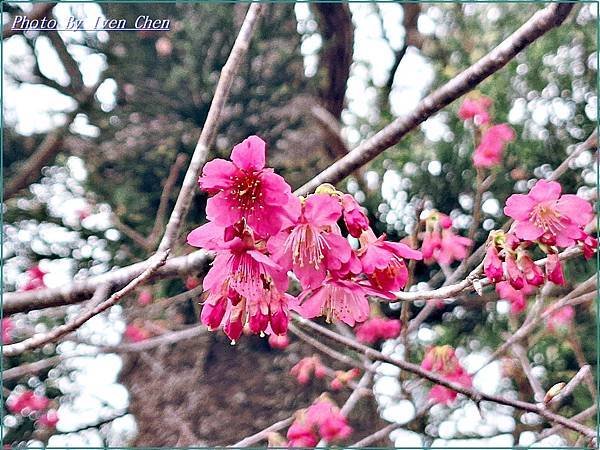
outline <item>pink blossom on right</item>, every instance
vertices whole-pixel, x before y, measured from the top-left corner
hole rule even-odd
[[[391,339],[396,337],[400,334],[401,325],[399,320],[376,317],[364,322],[356,327],[355,331],[357,340],[362,343],[369,344],[373,344],[384,339]]]
[[[528,241],[534,241],[538,240],[548,245],[555,245],[561,247],[569,247],[579,241],[585,241],[589,236],[582,230],[593,218],[593,209],[590,203],[575,195],[567,194],[561,196],[561,186],[558,182],[552,181],[538,180],[528,194],[513,194],[507,199],[504,213],[515,220],[514,233],[518,238]]]
[[[485,130],[478,145],[473,154],[473,162],[476,167],[485,168],[489,168],[501,163],[504,150],[506,145],[510,142],[514,141],[515,137],[515,132],[508,124],[498,124],[490,127]]]
[[[465,98],[465,99],[460,106],[458,113],[458,117],[464,121],[473,119],[477,125],[483,125],[489,123],[490,119],[490,115],[488,111],[492,104],[492,101],[489,97],[480,95],[481,96],[472,96]]]

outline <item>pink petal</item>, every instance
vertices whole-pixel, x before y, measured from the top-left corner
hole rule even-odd
[[[232,185],[232,177],[236,175],[238,169],[229,161],[221,159],[214,159],[204,165],[201,176],[198,181],[201,189],[211,191],[228,188]]]
[[[585,226],[592,221],[594,215],[592,206],[589,202],[584,200],[576,195],[566,194],[561,197],[556,204],[556,208],[560,214],[567,217],[580,226]]]
[[[208,220],[213,221],[217,226],[226,227],[232,225],[241,219],[241,213],[227,198],[227,192],[224,191],[208,199],[206,207],[206,216]]]
[[[264,168],[265,164],[265,142],[257,136],[250,136],[241,143],[234,147],[231,154],[231,159],[237,167],[246,170],[251,170],[258,171]]]
[[[195,229],[187,235],[187,243],[190,245],[210,250],[216,250],[225,248],[224,237],[224,229],[216,225],[212,222],[210,222]]]
[[[403,258],[408,259],[421,260],[423,257],[421,251],[413,249],[407,245],[402,243],[395,242],[391,242],[387,241],[389,242],[385,242],[385,247],[389,248],[397,255]]]
[[[541,202],[551,200],[557,200],[560,196],[561,190],[561,186],[558,182],[552,181],[538,180],[529,193],[529,196],[537,202]]]
[[[316,226],[334,225],[342,214],[342,207],[337,199],[327,194],[315,194],[309,196],[306,200],[304,207],[304,216],[309,223]]]
[[[528,221],[516,222],[514,231],[516,235],[521,239],[532,241],[540,237],[543,233],[543,229],[538,227],[532,223]]]
[[[516,220],[524,221],[529,219],[529,215],[536,204],[536,201],[528,195],[518,194],[512,194],[506,201],[506,205],[504,208],[504,214]]]

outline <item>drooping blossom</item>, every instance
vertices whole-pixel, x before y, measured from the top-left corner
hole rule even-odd
[[[588,235],[582,242],[581,240],[583,254],[586,260],[591,259],[597,250],[598,246],[598,240],[592,236]]]
[[[152,292],[148,289],[144,289],[140,291],[138,295],[137,302],[140,306],[146,306],[151,303],[153,299]]]
[[[22,291],[27,291],[40,289],[46,287],[44,280],[44,276],[48,273],[40,269],[39,265],[37,265],[27,270],[28,280],[21,288]]]
[[[593,210],[591,204],[577,196],[569,194],[561,195],[561,185],[557,182],[552,181],[538,180],[528,194],[513,194],[507,199],[504,213],[515,220],[514,233],[518,238],[528,241],[539,241],[548,245],[555,245],[559,247],[569,247],[579,241],[585,241],[589,236],[582,230],[593,218]]]
[[[521,312],[525,309],[527,297],[535,291],[535,287],[525,283],[521,289],[516,289],[507,281],[503,281],[496,284],[496,290],[501,300],[505,300],[509,302],[511,306],[511,314],[517,314]]]
[[[507,144],[515,140],[515,132],[508,124],[499,124],[487,128],[483,133],[480,141],[473,154],[473,162],[476,167],[489,168],[501,163],[504,150]]]
[[[220,229],[212,221],[191,232],[188,236],[188,243],[194,246],[218,251],[211,268],[203,280],[203,289],[209,293],[202,309],[201,321],[211,329],[221,326],[232,341],[238,340],[246,324],[254,334],[265,332],[268,326],[276,334],[286,334],[288,319],[288,298],[286,292],[288,281],[286,271],[263,252],[266,246],[263,241],[257,241],[251,229],[242,223],[234,226],[236,235],[229,241],[224,240]]]
[[[48,398],[43,395],[37,394],[30,390],[26,390],[21,393],[10,395],[6,403],[8,410],[13,414],[27,415],[33,412],[40,412],[48,408],[50,401]]]
[[[128,324],[125,329],[124,336],[127,341],[134,343],[144,341],[150,337],[150,333],[145,329],[141,327],[134,324]]]
[[[265,142],[257,136],[252,136],[235,146],[231,154],[231,161],[216,159],[205,164],[199,183],[201,188],[213,196],[207,200],[206,213],[208,219],[223,228],[229,227],[244,219],[257,235],[264,237],[277,233],[286,225],[290,224],[298,214],[297,198],[291,194],[291,188],[284,179],[265,166]]]
[[[357,367],[346,371],[336,370],[334,378],[330,381],[330,387],[334,390],[341,390],[343,387],[348,386],[349,382],[351,381],[360,375],[360,371]]]
[[[4,317],[1,322],[1,339],[2,339],[1,343],[5,345],[12,343],[13,333],[16,327],[13,321],[10,317]]]
[[[390,299],[396,298],[392,294],[377,290],[371,287],[352,280],[328,279],[319,287],[312,291],[306,290],[300,295],[299,305],[294,308],[305,318],[311,318],[325,316],[328,322],[340,320],[350,326],[354,326],[358,322],[363,322],[368,318],[370,311],[367,295],[373,295]]]
[[[363,271],[367,276],[373,286],[384,291],[397,291],[403,289],[406,284],[408,277],[408,271],[404,260],[411,259],[418,260],[422,259],[422,252],[412,249],[404,243],[386,241],[385,234],[377,238],[370,228],[366,231],[360,236],[361,248],[358,252]]]
[[[459,108],[458,115],[459,118],[464,121],[469,120],[474,120],[477,125],[484,125],[490,122],[490,115],[488,111],[492,104],[492,100],[488,96],[479,95],[477,96],[470,96],[464,99]]]
[[[342,215],[342,209],[337,198],[327,194],[315,194],[309,196],[303,201],[301,214],[297,224],[283,231],[269,240],[268,246],[275,260],[286,270],[293,270],[304,289],[316,288],[321,285],[326,276],[328,270],[338,270],[350,260],[352,251],[350,244],[340,233],[336,223]]]
[[[487,278],[491,281],[496,283],[502,280],[504,275],[504,272],[502,260],[500,259],[498,250],[495,245],[489,245],[486,251],[486,255],[484,258],[484,272]]]
[[[433,372],[441,376],[447,380],[469,388],[472,386],[472,378],[463,367],[457,357],[453,348],[447,345],[432,347],[428,349],[421,364],[422,369]],[[447,405],[452,403],[457,398],[457,392],[451,389],[441,385],[436,385],[429,391],[429,397],[433,402]]]
[[[558,285],[563,285],[565,282],[561,263],[557,253],[552,253],[547,256],[545,267],[546,275],[548,280]]]
[[[388,339],[392,339],[396,337],[400,334],[401,325],[399,320],[376,317],[364,322],[357,326],[355,330],[356,337],[359,342],[366,344],[373,344],[381,340]]]
[[[287,334],[281,335],[274,334],[270,334],[268,340],[268,342],[271,348],[282,350],[286,348],[289,344],[290,340]]]
[[[353,430],[348,424],[346,419],[341,413],[338,407],[325,395],[321,395],[310,407],[296,414],[296,418],[288,430],[287,434],[289,447],[314,447],[319,441],[319,437],[329,444],[346,438],[350,436]]]
[[[369,229],[369,220],[356,200],[351,194],[343,194],[341,197],[341,202],[343,210],[343,218],[350,235],[356,238],[359,238],[362,232]]]
[[[572,305],[568,305],[563,307],[556,310],[550,314],[547,320],[547,327],[550,332],[556,332],[560,330],[567,330],[572,323],[575,316],[575,310]]]
[[[311,357],[306,357],[301,359],[298,363],[294,365],[290,371],[291,375],[297,378],[298,382],[306,385],[313,375],[317,378],[323,378],[326,374],[327,369],[325,367],[321,362],[319,357],[316,354]]]
[[[49,428],[55,428],[59,421],[59,417],[56,410],[51,409],[42,414],[39,419],[39,423],[42,427]]]
[[[449,216],[434,210],[426,219],[426,230],[423,235],[421,250],[423,259],[428,260],[432,259],[443,265],[448,265],[457,260],[461,260],[465,258],[472,243],[470,239],[456,234],[451,230],[452,220]]]

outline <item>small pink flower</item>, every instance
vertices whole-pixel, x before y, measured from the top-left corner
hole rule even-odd
[[[506,272],[507,278],[509,282],[513,288],[518,290],[523,288],[525,284],[525,277],[523,273],[516,263],[516,260],[512,254],[508,254],[505,258]]]
[[[16,327],[13,321],[10,317],[4,317],[1,322],[1,339],[2,339],[1,343],[5,345],[11,343],[13,336],[13,332]]]
[[[304,289],[315,288],[321,285],[326,276],[328,270],[340,270],[344,264],[349,262],[352,253],[352,249],[349,243],[339,232],[336,223],[343,213],[338,200],[334,197],[326,194],[315,194],[309,196],[302,205],[302,212],[298,223],[291,228],[283,231],[269,240],[268,247],[273,255],[274,260],[287,270],[292,269],[300,281]]]
[[[306,422],[318,430],[320,437],[328,443],[347,438],[353,432],[352,428],[348,426],[346,418],[340,412],[333,402],[323,395],[313,403],[306,411]]]
[[[546,275],[548,280],[558,285],[563,285],[565,282],[561,263],[558,254],[552,253],[547,255],[545,267]]]
[[[466,372],[456,356],[454,349],[447,345],[443,346],[431,347],[427,351],[421,365],[422,369],[436,373],[442,376],[447,380],[456,383],[465,387],[472,387],[472,377]],[[436,385],[429,391],[429,398],[436,403],[443,404],[450,404],[456,399],[457,393],[451,389],[440,385]]]
[[[268,256],[262,252],[266,251],[264,241],[256,241],[252,232],[248,227],[232,227],[233,235],[230,240],[225,241],[221,229],[212,222],[193,230],[188,236],[188,244],[217,251],[212,267],[204,278],[203,287],[209,294],[204,304],[200,321],[212,330],[222,325],[226,334],[234,341],[240,337],[246,323],[253,333],[263,333],[269,325],[275,334],[286,334],[288,319],[288,295],[284,294],[287,288],[288,280],[286,272]]]
[[[582,248],[585,259],[587,260],[591,259],[597,250],[598,246],[598,240],[595,238],[591,236],[587,235],[585,239],[582,242]]]
[[[358,322],[363,322],[368,318],[370,311],[367,295],[375,295],[386,298],[395,298],[390,294],[386,297],[385,293],[376,290],[370,287],[351,280],[346,280],[328,279],[319,287],[312,291],[305,291],[299,296],[300,304],[296,308],[301,315],[306,318],[312,318],[321,316],[325,316],[328,322],[335,319],[340,320],[350,326],[354,326]]]
[[[124,337],[129,341],[134,343],[144,341],[150,337],[150,333],[146,330],[133,324],[127,325],[124,333]]]
[[[496,246],[492,244],[488,246],[484,260],[484,272],[487,278],[491,281],[495,283],[499,282],[503,279],[504,273],[502,262],[499,256]]]
[[[6,403],[8,410],[13,414],[29,415],[32,412],[40,412],[44,410],[49,406],[50,400],[45,396],[37,394],[29,390],[27,390],[15,396],[10,396]]]
[[[287,433],[288,443],[288,447],[315,447],[319,440],[316,432],[310,424],[301,423],[303,422],[296,419],[289,428]]]
[[[573,245],[577,240],[586,240],[587,234],[581,229],[593,219],[593,212],[591,204],[575,195],[561,195],[561,185],[553,181],[538,180],[528,194],[513,194],[507,199],[504,213],[515,220],[514,232],[518,238],[529,241],[541,240],[548,245],[556,245],[560,247],[567,247]]]
[[[269,335],[268,342],[271,348],[278,349],[282,350],[288,347],[290,340],[289,342],[289,338],[286,334],[282,335],[273,334]]]
[[[572,323],[575,315],[575,310],[572,306],[568,305],[557,310],[552,313],[548,319],[547,325],[549,332],[555,332],[561,330],[567,329]]]
[[[476,167],[488,168],[498,164],[502,161],[502,156],[504,149],[507,144],[515,139],[515,133],[513,129],[506,124],[500,124],[489,127],[483,134],[480,142],[473,154],[473,162]]]
[[[517,262],[522,271],[524,275],[525,280],[529,285],[536,286],[541,286],[544,282],[544,275],[542,271],[534,262],[529,255],[524,252],[520,252],[517,258]]]
[[[406,259],[413,259],[418,260],[422,259],[422,253],[402,243],[386,241],[385,234],[376,239],[372,230],[370,229],[362,233],[360,240],[362,246],[359,252],[359,258],[364,272],[374,287],[386,291],[397,291],[402,289],[406,284],[408,277],[408,271],[405,262]]]
[[[384,318],[372,318],[357,326],[355,331],[357,340],[362,343],[369,344],[373,344],[382,339],[391,339],[397,337],[400,332],[401,325],[399,320],[388,319]]]
[[[355,238],[359,238],[362,232],[367,230],[369,227],[369,220],[358,203],[352,195],[348,194],[344,194],[341,198],[341,202],[343,210],[343,218],[349,233]]]
[[[421,250],[423,259],[428,260],[434,259],[440,264],[448,265],[454,261],[464,259],[472,243],[470,239],[455,234],[452,230],[452,219],[448,216],[437,211],[433,211],[426,220],[426,230],[423,236]]]
[[[49,428],[55,428],[59,420],[59,418],[58,413],[54,410],[48,410],[48,411],[41,415],[39,419],[39,422],[42,427]]]
[[[350,381],[354,379],[360,375],[360,371],[358,368],[354,368],[347,371],[343,371],[339,370],[335,371],[335,376],[330,383],[330,387],[334,390],[341,390],[343,387],[348,385]]]
[[[472,119],[476,122],[477,125],[483,125],[489,123],[490,117],[488,110],[492,104],[492,100],[488,97],[484,96],[478,96],[476,97],[467,97],[460,106],[458,113],[459,118],[464,121]]]
[[[302,384],[307,384],[313,374],[317,378],[323,378],[326,374],[326,368],[322,364],[318,356],[316,355],[310,357],[306,357],[302,359],[295,365],[294,365],[290,371],[291,375],[297,378],[298,382]]]
[[[511,314],[517,314],[521,312],[525,309],[527,296],[536,290],[534,287],[526,284],[519,290],[515,289],[508,281],[503,281],[496,284],[496,290],[500,298],[500,299],[509,301],[511,305]]]
[[[472,244],[471,239],[454,234],[450,229],[442,230],[441,247],[436,258],[439,264],[450,264],[456,260],[461,260],[465,258],[468,250]]]
[[[148,289],[144,289],[138,293],[137,303],[141,306],[146,306],[151,303],[153,299],[152,292]]]
[[[27,270],[27,274],[29,278],[25,285],[21,289],[21,291],[27,291],[40,289],[46,287],[44,280],[44,276],[46,275],[46,272],[40,269],[38,265],[37,265]]]
[[[275,234],[285,226],[290,224],[298,214],[298,200],[291,193],[291,188],[282,177],[274,173],[272,169],[265,169],[265,142],[257,136],[252,136],[235,146],[231,154],[231,162],[221,159],[215,159],[205,164],[202,175],[199,179],[199,186],[213,196],[208,199],[206,210],[207,218],[218,226],[227,227],[234,225],[243,218],[256,234],[263,237]]]

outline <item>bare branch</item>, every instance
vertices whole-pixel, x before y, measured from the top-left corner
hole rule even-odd
[[[160,266],[164,264],[168,255],[168,251],[154,255],[155,261],[150,263],[144,271],[122,289],[115,293],[106,300],[99,303],[68,322],[55,328],[47,333],[39,334],[23,341],[2,347],[2,352],[4,356],[14,356],[54,341],[78,328],[91,318],[106,310],[117,303],[121,298],[151,277],[151,276]],[[103,296],[108,289],[108,285],[101,285],[92,299],[92,305],[97,300],[96,295]]]
[[[170,247],[176,238],[180,227],[188,211],[195,192],[196,184],[199,173],[207,158],[209,149],[213,142],[221,119],[221,114],[242,58],[246,55],[257,21],[265,7],[263,3],[251,3],[245,18],[227,61],[222,70],[210,108],[188,168],[174,208],[168,221],[165,233],[159,245],[159,251],[164,251]]]
[[[232,448],[249,447],[268,438],[269,434],[280,430],[292,424],[294,418],[293,416],[282,420],[275,423],[261,431],[251,436],[247,437],[236,443],[231,445]]]
[[[321,184],[326,182],[334,184],[344,179],[347,175],[376,157],[385,150],[398,142],[401,138],[414,129],[432,115],[475,87],[481,82],[504,66],[522,50],[548,31],[562,23],[573,7],[573,3],[554,3],[537,12],[523,25],[499,45],[474,64],[422,100],[413,112],[393,122],[354,149],[346,156],[342,158],[301,187],[295,193],[299,195],[306,195],[312,192]]]

